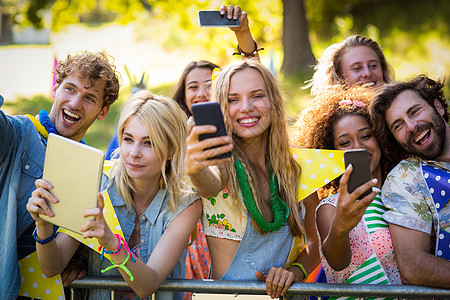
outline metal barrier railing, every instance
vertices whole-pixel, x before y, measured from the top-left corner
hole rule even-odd
[[[309,296],[317,296],[319,299],[324,296],[332,296],[363,297],[386,297],[403,299],[406,298],[429,298],[450,299],[450,289],[443,289],[423,286],[401,285],[337,284],[317,283],[293,283],[289,289],[286,295]],[[158,300],[166,297],[158,297],[158,294],[165,294],[175,292],[210,293],[216,294],[253,295],[266,295],[264,282],[255,281],[204,280],[167,279],[160,287],[154,298]],[[129,290],[131,289],[122,278],[102,277],[86,277],[81,280],[75,280],[70,286],[72,297],[74,300],[74,289],[106,289],[111,291],[111,299],[114,299],[115,295],[114,290]]]

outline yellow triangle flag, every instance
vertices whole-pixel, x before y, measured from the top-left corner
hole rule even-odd
[[[36,251],[30,255],[25,257],[19,261],[19,266],[21,277],[21,283],[18,295],[33,298],[37,298],[53,300],[61,300],[65,299],[61,276],[59,274],[53,277],[49,278],[44,275],[39,264]]]
[[[294,158],[301,166],[301,175],[299,179],[299,184],[298,197],[299,201],[303,199],[315,191],[342,174],[345,170],[345,166],[343,156],[344,151],[340,150],[310,149],[300,148],[289,148]]]

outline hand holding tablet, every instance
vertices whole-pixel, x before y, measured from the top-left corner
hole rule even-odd
[[[53,187],[50,191],[59,201],[56,205],[47,200],[48,205],[53,212],[55,216],[51,217],[41,214],[40,218],[48,222],[67,229],[77,233],[82,234],[80,230],[85,224],[87,220],[82,216],[86,210],[97,206],[97,194],[100,188],[104,157],[103,151],[97,149],[71,140],[58,135],[50,134],[48,138],[48,142],[43,175],[43,179],[51,183]]]

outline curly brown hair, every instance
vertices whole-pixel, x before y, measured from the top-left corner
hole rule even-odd
[[[120,85],[115,65],[110,61],[108,55],[103,52],[92,53],[85,51],[86,52],[81,52],[74,55],[68,55],[65,61],[59,62],[55,70],[56,81],[59,85],[63,80],[74,72],[78,72],[83,78],[88,78],[92,81],[99,80],[104,80],[106,84],[105,84],[103,100],[103,107],[112,105],[118,99]]]
[[[398,95],[407,90],[413,91],[421,97],[437,112],[433,102],[436,98],[441,104],[445,111],[443,118],[448,124],[449,118],[448,104],[443,91],[445,79],[441,79],[436,81],[431,79],[424,75],[419,75],[409,81],[403,82],[397,82],[384,85],[375,96],[370,106],[370,113],[374,123],[374,132],[383,148],[386,148],[386,152],[391,156],[404,157],[408,154],[397,141],[386,124],[385,118],[386,112],[390,107],[392,103],[398,96]]]
[[[296,122],[290,128],[290,139],[293,146],[298,147],[320,149],[334,149],[333,127],[339,120],[348,115],[359,115],[368,121],[372,127],[372,122],[369,115],[368,107],[374,93],[373,89],[362,87],[354,87],[350,89],[345,89],[341,86],[336,85],[325,93],[315,97],[311,104],[301,112]],[[353,105],[338,105],[341,100],[357,100],[364,104],[364,108]]]

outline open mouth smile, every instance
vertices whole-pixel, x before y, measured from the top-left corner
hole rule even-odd
[[[243,125],[252,124],[258,122],[260,119],[260,117],[252,117],[250,118],[245,118],[238,120],[238,123]]]
[[[66,109],[63,109],[63,117],[65,122],[69,124],[73,124],[77,122],[77,121],[82,117],[77,114],[73,113]]]
[[[361,82],[361,86],[366,87],[372,87],[376,85],[376,82],[374,81],[368,81],[364,82]]]
[[[425,144],[428,140],[430,136],[430,129],[425,129],[427,130],[422,131],[422,133],[421,133],[413,140],[415,144],[421,145]]]

